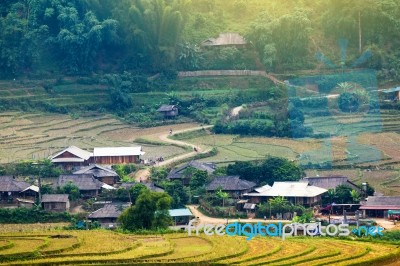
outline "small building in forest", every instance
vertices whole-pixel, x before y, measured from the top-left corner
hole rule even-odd
[[[172,118],[177,116],[179,112],[178,109],[179,108],[175,105],[162,105],[162,106],[158,108],[157,112],[161,113],[164,117],[165,118]]]

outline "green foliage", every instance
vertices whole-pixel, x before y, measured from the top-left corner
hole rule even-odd
[[[10,163],[5,165],[0,168],[0,172],[3,172],[4,175],[27,176],[53,177],[57,177],[64,172],[62,169],[56,166],[49,160],[45,159],[46,160],[34,161],[24,161],[16,163]]]
[[[335,203],[345,204],[348,203],[353,203],[352,190],[351,188],[345,185],[339,185],[335,190]]]
[[[113,165],[112,167],[123,181],[128,182],[130,181],[130,179],[129,175],[137,170],[137,166],[134,164],[116,164],[118,165]]]
[[[162,183],[162,184],[165,190],[172,198],[172,203],[171,207],[174,208],[181,208],[185,206],[188,203],[189,197],[182,184],[180,181],[175,181],[169,182],[171,181],[166,181]]]
[[[166,193],[150,192],[142,192],[137,199],[134,205],[130,207],[123,212],[119,218],[122,228],[126,230],[132,231],[140,229],[150,229],[165,228],[171,223],[171,219],[168,212],[170,208],[172,200],[170,196]]]
[[[202,187],[206,184],[208,176],[208,175],[207,171],[197,170],[195,170],[191,175],[190,184],[190,188],[192,189],[196,189]]]
[[[304,212],[303,213],[303,214],[299,216],[295,216],[292,221],[296,223],[307,223],[311,222],[312,218],[313,218],[313,214],[311,210],[309,210]]]
[[[60,222],[67,222],[71,220],[71,216],[68,212],[61,213],[49,212],[36,208],[29,209],[23,208],[16,208],[12,209],[0,208],[0,223],[46,223],[53,222],[51,223]]]
[[[267,183],[271,185],[276,181],[298,181],[303,175],[303,170],[293,162],[290,161],[284,158],[276,157],[270,157],[265,160],[261,162],[236,162],[233,164],[228,165],[227,170],[226,169],[228,175],[239,175],[243,179],[255,181],[258,183]]]
[[[79,189],[74,183],[70,182],[69,182],[64,185],[65,186],[59,187],[57,189],[57,193],[62,194],[68,194],[70,200],[74,201],[80,198],[80,193]]]
[[[341,93],[338,99],[338,104],[341,111],[346,112],[356,112],[358,109],[361,103],[360,99],[356,93],[346,92],[342,93]]]

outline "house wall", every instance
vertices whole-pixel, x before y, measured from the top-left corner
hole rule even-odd
[[[41,204],[43,204],[43,208],[48,211],[55,211],[60,212],[67,211],[68,208],[69,210],[69,205],[67,209],[67,203],[63,202],[45,202]]]
[[[139,155],[136,155],[132,156],[109,156],[95,157],[94,159],[94,163],[101,164],[115,164],[134,163],[139,163],[140,159],[139,160]]]
[[[81,193],[83,197],[90,197],[97,196],[99,192],[98,190],[80,190],[80,194]]]
[[[104,183],[108,184],[109,185],[113,185],[115,184],[117,180],[116,179],[118,178],[114,177],[99,177],[101,178],[96,178],[99,180]]]

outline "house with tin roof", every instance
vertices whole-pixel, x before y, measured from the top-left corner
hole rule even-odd
[[[92,157],[92,153],[74,146],[71,146],[57,153],[51,157],[50,158],[50,159],[54,164],[59,165],[67,169],[71,169],[74,167],[84,166],[89,164],[90,162],[90,158]]]
[[[311,185],[307,182],[274,182],[272,187],[263,187],[255,189],[255,192],[248,193],[243,196],[247,197],[251,203],[267,202],[269,199],[280,196],[286,198],[290,202],[294,204],[298,204],[306,206],[312,206],[317,204],[321,202],[321,195],[328,191],[326,189]]]

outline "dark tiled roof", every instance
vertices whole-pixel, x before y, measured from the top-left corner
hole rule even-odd
[[[163,105],[156,111],[160,112],[164,112],[173,111],[176,107],[176,105]]]
[[[215,170],[216,169],[216,165],[213,163],[204,163],[196,161],[192,161],[178,168],[172,169],[167,178],[170,179],[182,179],[183,177],[184,172],[188,167],[192,167],[197,169],[200,170],[207,171],[208,174],[212,174]]]
[[[108,204],[103,207],[91,213],[88,217],[89,219],[92,218],[118,218],[121,214],[123,210],[130,206],[129,204],[118,205],[116,204]]]
[[[207,186],[206,190],[209,191],[214,191],[219,189],[220,188],[225,191],[238,191],[250,189],[256,186],[257,185],[253,182],[249,181],[240,179],[239,176],[226,176],[222,177],[217,177]]]
[[[100,165],[95,164],[83,168],[73,173],[76,174],[91,174],[98,178],[103,177],[119,177],[117,173],[113,170],[105,167],[100,166]]]
[[[369,196],[363,206],[395,206],[400,207],[400,196]]]
[[[151,182],[146,183],[132,182],[125,182],[120,185],[120,189],[121,188],[129,189],[137,184],[141,184],[145,185],[148,189],[154,192],[164,192],[164,190],[163,188],[156,185],[155,183]]]
[[[67,202],[69,201],[68,196],[70,195],[66,194],[44,194],[42,197],[41,203],[42,202]]]
[[[57,186],[61,187],[70,182],[74,183],[79,189],[80,190],[98,190],[102,188],[103,184],[103,183],[94,178],[92,174],[81,174],[77,175],[61,175],[58,180],[57,182]]]
[[[18,181],[12,176],[0,176],[0,192],[19,192],[31,186],[30,185],[30,184],[26,182],[22,181]]]
[[[353,189],[360,191],[360,187],[359,189],[355,184],[348,180],[349,179],[345,176],[326,176],[322,177],[306,177],[301,180],[308,181],[309,184],[315,186],[327,189],[334,189],[340,185],[346,185],[352,188]]]

